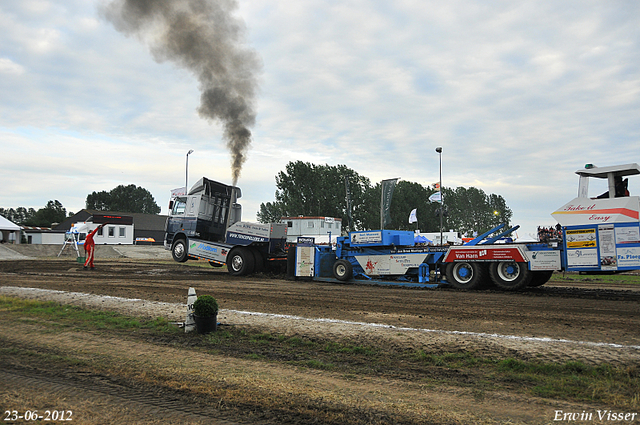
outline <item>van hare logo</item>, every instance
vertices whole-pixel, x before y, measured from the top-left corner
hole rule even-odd
[[[487,255],[487,250],[480,250],[478,254],[481,257],[483,257]]]
[[[581,411],[583,412],[565,412],[561,410],[555,410],[554,421],[591,421],[595,420],[606,421],[622,421],[631,422],[635,421],[638,416],[638,412],[616,412],[608,410],[597,410],[594,412]]]

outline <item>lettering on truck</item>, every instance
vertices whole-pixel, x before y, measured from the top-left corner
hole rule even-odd
[[[246,240],[254,242],[265,242],[268,240],[265,238],[261,237],[235,233],[229,233],[229,238],[233,238],[237,239]]]

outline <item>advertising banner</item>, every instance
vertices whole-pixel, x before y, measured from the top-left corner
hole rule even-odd
[[[607,224],[598,226],[598,238],[600,249],[600,260],[601,270],[617,270],[616,244],[613,224]]]
[[[640,247],[626,247],[618,249],[617,254],[617,261],[618,267],[625,267],[640,268]]]
[[[584,248],[595,247],[597,246],[596,237],[596,231],[595,227],[590,229],[568,230],[566,232],[566,246],[569,248]]]
[[[560,270],[562,266],[561,261],[561,255],[560,251],[552,250],[554,251],[533,251],[527,252],[530,260],[530,270],[534,271],[551,270]]]
[[[637,225],[633,226],[617,226],[615,229],[615,236],[616,244],[629,244],[640,243],[640,227]]]
[[[579,267],[583,266],[596,267],[598,266],[598,255],[596,249],[590,248],[592,249],[577,249],[567,250],[567,265],[570,267]]]
[[[517,262],[526,262],[527,260],[519,248],[515,246],[495,247],[463,247],[452,247],[446,257],[445,261],[449,262],[452,261],[507,261],[511,260]]]

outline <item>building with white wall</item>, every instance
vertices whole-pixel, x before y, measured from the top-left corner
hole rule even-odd
[[[287,242],[296,242],[299,236],[314,237],[316,243],[329,243],[330,239],[334,244],[336,238],[341,236],[342,228],[341,218],[325,217],[310,217],[301,216],[297,217],[281,217],[281,223],[287,223]]]

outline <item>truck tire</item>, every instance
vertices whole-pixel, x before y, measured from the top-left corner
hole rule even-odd
[[[553,271],[531,271],[532,278],[528,284],[529,287],[538,287],[543,285],[550,280],[553,274]]]
[[[265,267],[263,254],[257,249],[253,248],[252,250],[251,248],[254,258],[254,268],[253,272],[255,273],[259,273],[263,272]]]
[[[529,271],[526,263],[520,263],[513,261],[501,261],[497,262],[493,262],[489,267],[489,273],[492,280],[498,288],[505,290],[518,290],[526,287],[529,283],[531,281],[532,275]]]
[[[343,282],[351,279],[353,275],[353,266],[348,260],[340,259],[334,263],[333,268],[333,274],[336,279]]]
[[[254,258],[253,254],[249,248],[241,248],[233,248],[227,257],[227,267],[230,274],[236,276],[244,276],[252,273],[254,269]]]
[[[185,239],[179,239],[174,241],[172,245],[172,249],[171,250],[173,258],[176,262],[186,262],[188,259],[188,250],[187,245]]]
[[[483,286],[484,281],[486,277],[486,268],[484,264],[475,262],[454,262],[446,267],[446,274],[448,282],[456,289],[466,289],[470,290],[479,289]]]

